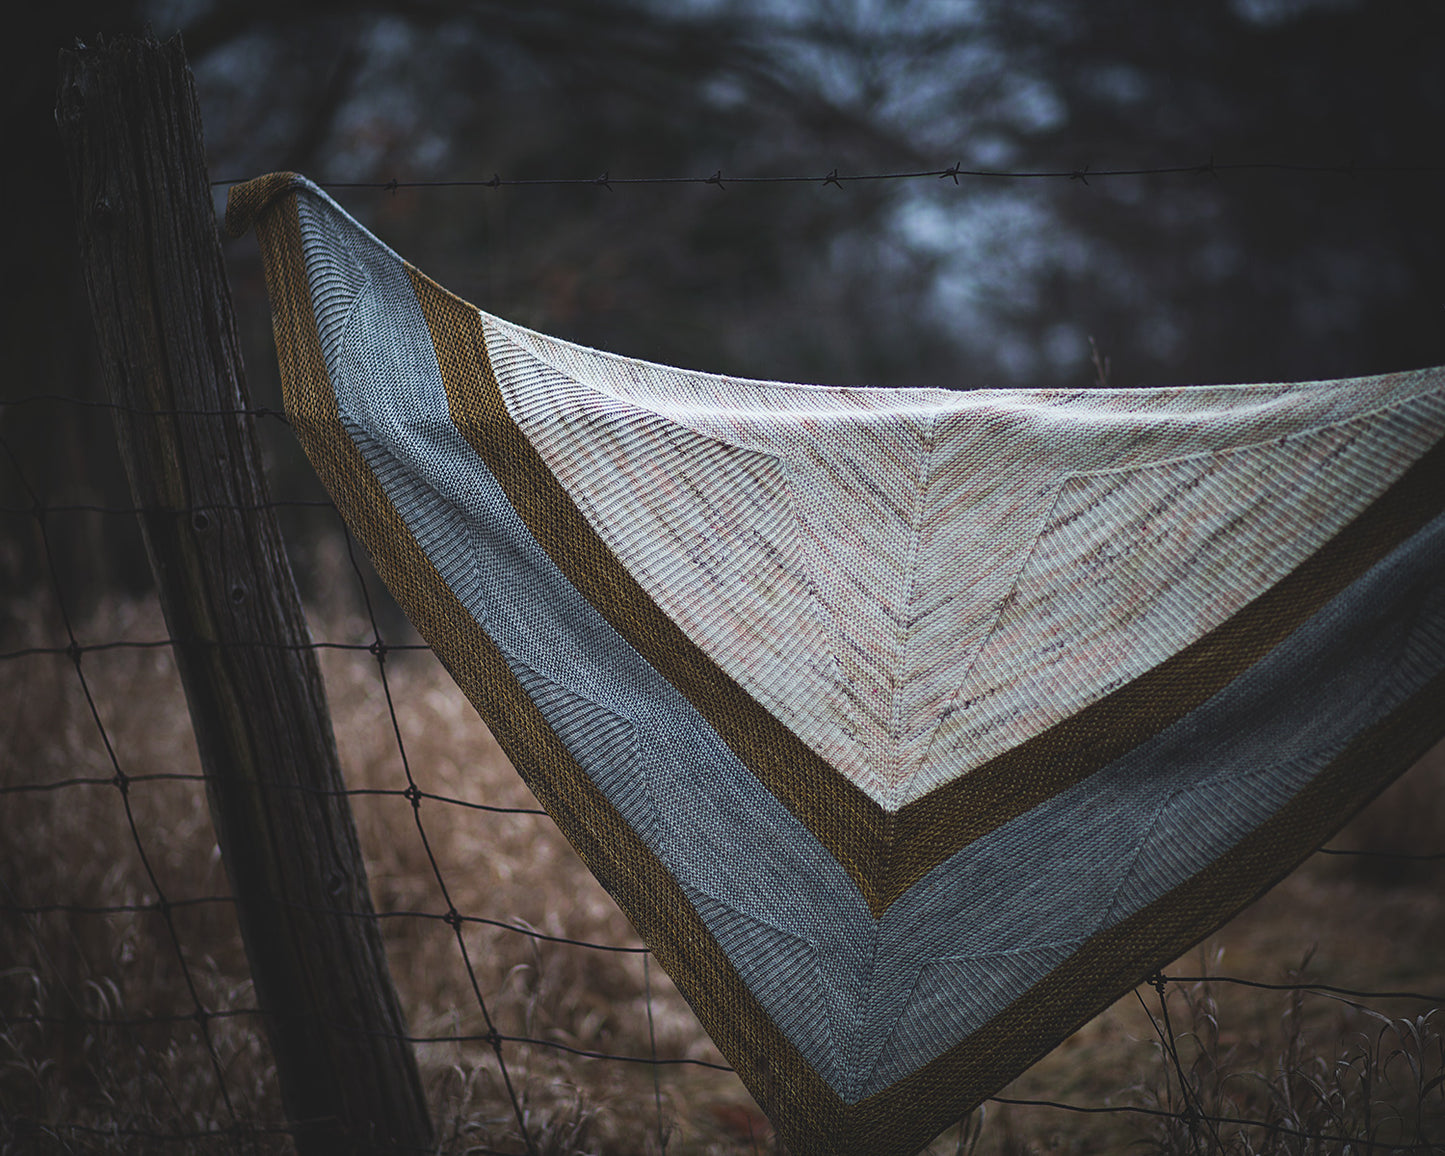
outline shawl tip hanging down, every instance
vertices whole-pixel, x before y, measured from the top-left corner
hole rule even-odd
[[[794,1152],[913,1152],[1117,997],[1212,931],[1298,863],[1445,732],[1445,369],[1303,384],[1076,391],[825,388],[712,376],[595,352],[515,326],[454,297],[402,261],[303,177],[278,173],[232,189],[228,226],[256,227],[263,250],[288,413],[307,454],[393,593],[483,716],[534,793],[637,928]]]

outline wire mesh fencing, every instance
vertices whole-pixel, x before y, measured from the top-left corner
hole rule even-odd
[[[102,403],[39,394],[0,411],[3,541],[30,554],[41,583],[11,600],[0,637],[0,691],[6,706],[0,750],[0,807],[7,819],[0,868],[0,1151],[290,1151],[291,1132],[269,1055],[165,628],[152,597],[107,594],[79,608],[57,544],[71,518],[135,519],[133,504],[47,499],[6,430],[6,414],[41,406],[56,415]],[[296,521],[290,545],[314,595],[309,610],[374,896],[379,921],[429,1092],[440,1151],[461,1153],[754,1152],[776,1150],[771,1129],[631,929],[524,788],[440,665],[380,597],[366,561],[326,502],[286,496],[270,504]],[[1266,1152],[1445,1151],[1445,1055],[1435,1009],[1444,1003],[1440,847],[1344,842],[1325,851],[1176,968],[1118,1003],[931,1146],[934,1153],[1055,1151]],[[1412,771],[1394,808],[1417,810],[1445,784],[1439,758]],[[284,415],[257,408],[252,419],[285,438]]]

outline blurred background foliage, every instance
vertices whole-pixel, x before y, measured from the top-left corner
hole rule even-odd
[[[4,312],[7,398],[47,392],[102,397],[74,254],[74,223],[52,118],[57,49],[117,31],[183,32],[202,98],[212,178],[223,180],[291,167],[323,181],[356,181],[723,174],[725,186],[335,190],[344,205],[413,263],[487,310],[561,336],[631,355],[747,376],[872,385],[1085,386],[1098,381],[1088,339],[1096,340],[1114,385],[1303,379],[1383,372],[1445,362],[1445,8],[1433,0],[1090,0],[671,0],[70,0],[34,10],[5,41],[8,133],[26,179],[7,182],[6,267],[19,291]],[[45,502],[126,503],[105,412],[23,405],[0,410],[0,431]],[[970,179],[824,185],[726,186],[727,174],[841,173],[921,168],[1066,169],[1206,165],[1209,161],[1438,167],[1433,171],[1339,174],[1261,172],[1029,181]],[[149,577],[127,518],[73,518],[54,543],[81,601],[104,587],[144,588]],[[256,401],[280,403],[254,240],[227,243]],[[14,592],[39,578],[29,522],[11,517],[0,540],[0,584]],[[313,484],[283,436],[272,448],[281,487]],[[8,506],[30,500],[0,467]]]
[[[85,643],[161,636],[146,563],[105,409],[16,400],[46,394],[104,400],[54,116],[57,50],[117,32],[183,33],[202,100],[212,177],[222,181],[290,167],[324,182],[723,174],[725,186],[333,190],[341,203],[414,264],[480,306],[543,331],[633,356],[748,376],[849,384],[1061,387],[1303,379],[1383,373],[1445,362],[1445,3],[1439,0],[577,0],[60,0],[11,14],[1,45],[6,138],[19,171],[4,181],[5,369],[0,381],[0,649],[61,641],[34,501],[41,502],[54,573]],[[1316,860],[1246,915],[1231,940],[1230,970],[1263,976],[1314,938],[1325,978],[1433,991],[1438,977],[1439,879],[1396,860]],[[555,932],[608,939],[590,920],[619,920],[551,829],[480,833],[469,818],[447,827],[467,912],[530,913]],[[16,819],[13,856],[35,896],[133,902],[142,877],[118,867],[133,838],[96,794],[77,812],[67,792]],[[1234,1005],[1227,1035],[1200,1033],[1208,992],[1188,1004],[1200,1052],[1187,1073],[1207,1105],[1248,1114],[1323,1062],[1339,1078],[1332,1039],[1355,1041],[1358,1021],[1311,1021],[1324,1051],[1305,1054],[1296,1025],[1279,1062],[1239,1030],[1275,1022],[1265,1003]],[[498,969],[485,982],[543,1010],[542,1028],[592,1047],[600,1016],[622,1053],[646,1047],[639,981],[556,956],[526,990],[507,951],[477,952]],[[457,793],[505,800],[520,782],[485,754],[479,723],[439,671],[394,666],[413,761]],[[105,755],[75,737],[92,724],[66,669],[5,664],[11,763],[36,775],[109,774]],[[113,650],[90,666],[134,768],[193,768],[179,691],[162,652]],[[1352,175],[1261,172],[1023,181],[977,179],[766,186],[727,183],[727,176],[964,168],[1065,170],[1207,164],[1213,161],[1363,166]],[[331,511],[287,508],[283,528],[320,637],[366,642],[337,521]],[[1015,1092],[1094,1103],[1135,1094],[1120,1041],[1148,1037],[1146,1023],[1108,1015],[1023,1078]],[[326,651],[332,708],[356,786],[392,784],[394,743],[368,654]],[[1387,852],[1438,847],[1441,765],[1437,756],[1351,829],[1346,845]],[[281,404],[255,239],[225,242],[253,399]],[[446,1030],[471,989],[446,979],[429,939],[398,930],[389,948],[416,1026]],[[359,807],[381,908],[415,909],[431,876],[384,811]],[[148,825],[178,881],[212,878],[201,796],[193,791]],[[172,1047],[161,1064],[137,1047],[96,1087],[171,1088],[204,1102],[203,1068]],[[69,1030],[26,1051],[57,1096],[54,1119],[90,1119]],[[279,499],[324,497],[284,424],[257,421]],[[135,1009],[169,1006],[168,948],[142,941],[135,966],[94,972],[123,979]],[[647,1095],[607,1069],[583,1090],[630,1136]],[[232,931],[204,925],[186,945],[197,956],[218,944],[217,980],[243,992],[246,972]],[[99,961],[115,952],[93,919],[68,935],[46,982],[83,974],[79,934]],[[678,1078],[667,1095],[683,1121],[746,1109]],[[1116,1150],[1070,1117],[1038,1125],[1046,1151]],[[665,1051],[705,1044],[678,998],[660,1000]],[[1032,1151],[1029,1131],[1000,1108],[989,1124],[999,1152]],[[237,1080],[267,1081],[258,1036],[237,1041]],[[405,641],[402,619],[375,588],[387,642]],[[478,1108],[445,1084],[445,1110],[458,1120]],[[1163,1125],[1150,1150],[1187,1152],[1186,1141]],[[85,1061],[107,1072],[119,1052],[98,1050]]]

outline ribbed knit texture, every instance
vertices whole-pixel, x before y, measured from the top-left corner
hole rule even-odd
[[[1295,386],[1069,392],[828,389],[722,378],[608,357],[486,318],[488,347],[509,412],[613,552],[656,601],[721,668],[883,807],[894,810],[1095,701],[1220,624],[1325,542],[1445,432],[1445,394],[1427,373]]]
[[[1445,730],[1445,371],[1290,385],[1087,391],[863,390],[746,381],[678,370],[581,349],[481,313],[420,276],[303,179],[281,173],[235,189],[228,222],[259,227],[290,416],[310,458],[396,596],[481,712],[535,793],[630,917],[795,1152],[912,1152],[1126,989],[1204,936],[1303,858]]]

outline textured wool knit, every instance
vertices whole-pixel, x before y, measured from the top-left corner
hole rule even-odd
[[[1445,369],[1301,384],[1058,391],[835,388],[744,380],[676,369],[589,350],[512,325],[451,295],[405,263],[303,177],[279,173],[233,188],[227,220],[234,233],[255,224],[263,250],[288,413],[306,452],[382,576],[584,861],[618,902],[796,1154],[912,1152],[1121,994],[1187,949],[1290,870],[1445,731]]]

